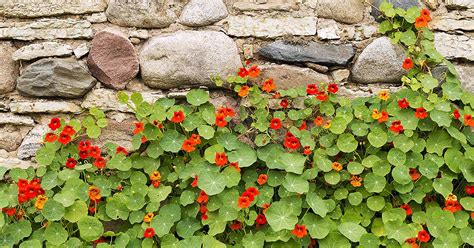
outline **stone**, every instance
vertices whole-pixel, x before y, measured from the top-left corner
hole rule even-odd
[[[425,5],[429,7],[430,9],[435,10],[439,7],[441,2],[443,1],[441,0],[425,0],[423,1]]]
[[[322,40],[331,40],[340,39],[340,34],[339,36],[340,31],[339,29],[336,21],[329,19],[319,19],[318,21],[318,25],[317,34],[318,38]]]
[[[15,168],[26,169],[30,167],[34,168],[38,167],[38,164],[28,160],[21,160],[15,157],[9,155],[7,151],[5,150],[0,150],[0,167],[3,167],[9,169]]]
[[[272,78],[276,84],[278,89],[288,89],[301,86],[305,86],[311,84],[331,81],[327,75],[316,72],[308,68],[303,68],[295,66],[285,65],[280,65],[273,64],[269,65],[260,65],[261,71],[260,79]]]
[[[23,137],[28,133],[29,129],[29,128],[14,126],[16,125],[4,125],[0,126],[0,149],[4,149],[8,151],[14,151],[19,147],[22,142]]]
[[[259,51],[259,54],[270,59],[288,62],[308,62],[331,65],[346,65],[355,53],[353,46],[350,44],[344,44],[340,45],[311,42],[301,45],[293,44],[283,41],[275,41],[266,46],[262,47]]]
[[[254,56],[254,45],[252,44],[243,44],[242,49],[243,47],[243,52],[244,58],[248,60],[248,59],[252,59]]]
[[[39,125],[37,126],[36,126],[30,131],[28,133],[21,143],[21,144],[18,149],[17,153],[17,157],[20,159],[27,159],[35,156],[38,149],[42,146],[43,142],[44,136],[49,130],[48,126],[46,125]]]
[[[107,22],[107,17],[105,13],[101,12],[102,13],[94,13],[86,18],[86,20],[92,23],[102,23]]]
[[[105,148],[105,145],[110,142],[119,145],[123,147],[128,151],[132,151],[133,148],[132,143],[133,133],[135,118],[129,118],[121,122],[118,122],[113,120],[109,120],[108,126],[101,130],[101,134],[99,138],[95,140],[94,144],[95,144],[102,148]]]
[[[227,8],[223,1],[224,0],[191,0],[186,4],[181,13],[180,19],[180,23],[187,26],[196,27],[209,25],[221,20],[227,17],[228,13]]]
[[[474,31],[474,11],[457,11],[453,12],[450,12],[445,15],[432,17],[434,18],[430,23],[430,25],[433,29],[443,31],[454,31],[458,30],[467,31]]]
[[[358,23],[362,21],[364,17],[365,7],[363,1],[357,0],[309,0],[306,4],[313,8],[314,8],[317,16],[329,19],[333,19],[339,22],[345,23],[352,24]]]
[[[414,6],[419,7],[420,5],[418,0],[373,0],[373,5],[372,10],[371,15],[375,17],[377,21],[381,22],[383,19],[379,17],[383,14],[378,10],[378,9],[381,3],[385,1],[391,3],[396,8],[402,8],[406,10],[409,8]]]
[[[133,45],[126,36],[118,31],[110,29],[106,29],[97,33],[91,43],[91,48],[87,59],[87,63],[92,75],[105,85],[115,89],[124,89],[129,80],[133,79],[138,74],[139,68],[138,56],[137,55]]]
[[[5,1],[0,1],[0,16],[15,17],[27,17],[25,18],[48,16],[54,16],[66,14],[80,14],[104,11],[107,5],[105,0],[66,0],[42,1],[20,0],[9,0]]]
[[[0,39],[12,39],[29,41],[34,40],[72,39],[87,38],[92,38],[93,34],[90,22],[82,20],[66,19],[40,19],[40,20],[29,22],[16,22],[0,23]]]
[[[435,37],[434,42],[436,48],[442,55],[448,59],[464,59],[474,61],[474,38],[466,36],[460,35],[454,35],[438,32],[440,33],[435,33]]]
[[[460,64],[455,66],[462,84],[462,87],[467,90],[474,94],[474,66],[471,64]]]
[[[255,0],[241,0],[235,3],[234,2],[233,8],[238,10],[245,11],[250,11],[269,10],[284,11],[297,10],[298,8],[297,1],[293,0],[267,0],[263,1]]]
[[[0,125],[8,124],[17,125],[33,126],[35,122],[34,121],[31,117],[28,116],[18,115],[12,113],[6,112],[8,113],[0,113]]]
[[[72,54],[72,49],[69,45],[56,42],[45,42],[39,43],[24,46],[17,50],[12,56],[14,61],[21,60],[33,60],[39,58],[49,57],[53,57],[68,56]]]
[[[452,9],[470,9],[474,8],[474,2],[471,0],[445,0],[446,7]]]
[[[131,113],[134,111],[127,106],[119,102],[116,96],[118,94],[114,91],[109,89],[100,88],[102,89],[95,89],[86,95],[81,105],[83,109],[88,109],[92,107],[97,107],[105,111],[115,111],[127,113]],[[159,92],[141,92],[143,99],[147,102],[153,104],[157,100],[161,98],[165,98],[167,96]],[[125,91],[127,94],[131,95],[131,92]]]
[[[160,89],[181,88],[196,86],[204,86],[215,87],[215,84],[211,81],[210,76],[219,75],[224,78],[234,73],[242,66],[239,54],[235,42],[223,33],[214,31],[180,31],[168,35],[156,36],[145,43],[140,52],[139,57],[141,72],[141,76],[147,86]]]
[[[326,66],[314,63],[308,62],[306,62],[305,65],[306,66],[309,68],[310,68],[316,71],[321,73],[325,73],[329,71],[329,68]]]
[[[407,72],[402,67],[402,63],[405,57],[403,48],[399,46],[394,46],[388,37],[382,37],[376,39],[363,50],[357,59],[352,69],[352,79],[360,83],[393,83],[400,82],[401,77]]]
[[[272,38],[286,35],[303,36],[316,35],[316,26],[317,20],[313,17],[308,17],[298,18],[292,17],[268,18],[245,16],[230,16],[228,19],[228,29],[227,33],[232,36],[241,37],[247,37],[251,36],[258,37],[267,37]]]
[[[16,50],[10,42],[2,42],[0,45],[0,95],[8,93],[14,90],[15,88],[17,75],[19,74],[19,68],[18,64],[12,58],[13,54]]]
[[[161,28],[166,27],[173,23],[177,18],[177,14],[181,8],[179,0],[142,0],[138,1],[122,0],[110,0],[106,12],[107,17],[110,22],[117,25],[122,26],[149,28]]]
[[[54,97],[75,98],[83,96],[86,93],[96,84],[96,80],[91,76],[83,63],[71,58],[64,59],[56,58],[46,58],[35,62],[23,70],[17,81],[17,88],[20,93],[31,96],[42,97]]]
[[[81,58],[87,54],[89,53],[89,47],[87,43],[83,43],[77,47],[76,48],[73,52],[76,57],[76,58],[80,59]]]
[[[138,29],[140,30],[132,29],[134,30],[129,30],[128,35],[129,37],[134,38],[142,39],[146,40],[146,39],[150,38],[150,34],[149,34],[148,30],[142,29]]]
[[[9,104],[10,112],[20,114],[43,113],[79,113],[83,110],[76,104],[71,102],[63,101],[39,100],[22,100],[20,101],[14,101]]]
[[[338,69],[340,70],[335,70],[331,72],[331,75],[334,81],[337,82],[341,82],[345,81],[349,78],[350,74],[350,70],[346,69]]]

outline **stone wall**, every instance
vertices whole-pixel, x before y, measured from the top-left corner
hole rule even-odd
[[[107,111],[110,121],[100,142],[111,140],[130,147],[130,137],[133,119],[129,109],[117,103],[115,96],[116,90],[140,91],[149,102],[164,97],[181,98],[189,87],[208,87],[215,105],[239,105],[224,89],[216,89],[208,76],[216,74],[227,75],[235,71],[247,60],[264,68],[263,77],[273,77],[282,89],[317,82],[338,82],[341,86],[342,94],[352,97],[372,94],[383,88],[398,88],[400,79],[404,72],[401,68],[403,49],[393,46],[388,39],[377,34],[377,7],[381,0],[142,0],[2,0],[0,7],[0,165],[25,167],[30,165],[47,129],[45,124],[55,115],[65,118],[80,117],[92,106],[97,106]],[[424,5],[431,9],[433,18],[431,26],[436,32],[436,45],[440,52],[455,62],[465,87],[473,91],[474,65],[474,5],[472,0],[427,0],[420,2],[413,0],[397,0],[394,4],[406,8],[415,5]]]

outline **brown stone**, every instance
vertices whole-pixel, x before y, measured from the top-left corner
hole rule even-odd
[[[0,149],[4,149],[8,151],[14,151],[19,147],[22,142],[22,138],[27,134],[30,128],[26,127],[22,127],[6,124],[8,125],[2,125],[0,128]]]
[[[121,146],[125,148],[129,151],[133,150],[132,149],[132,143],[131,141],[133,137],[134,121],[137,121],[133,118],[129,118],[121,122],[118,122],[113,120],[109,121],[108,126],[102,129],[101,136],[97,139],[96,144],[101,147],[110,142]]]
[[[301,86],[305,86],[309,84],[317,84],[323,82],[330,82],[329,76],[317,72],[308,68],[303,68],[295,66],[283,65],[275,65],[264,65],[260,66],[262,72],[261,77],[262,79],[271,78],[273,79],[278,89],[288,89]]]
[[[125,35],[117,31],[110,29],[106,29],[97,33],[92,41],[91,49],[87,61],[90,70],[94,77],[95,77],[105,85],[115,89],[124,89],[128,82],[136,76],[139,70],[139,64],[136,52],[132,44]]]
[[[6,43],[0,43],[0,95],[13,91],[15,88],[17,75],[19,74],[18,65],[12,58],[12,55],[16,50],[9,41]]]

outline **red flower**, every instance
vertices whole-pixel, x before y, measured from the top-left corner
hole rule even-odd
[[[231,162],[229,165],[229,166],[235,168],[239,173],[241,170],[239,167],[238,162]]]
[[[317,116],[314,121],[314,124],[318,127],[320,127],[324,125],[324,118],[320,116]]]
[[[194,151],[195,149],[194,144],[195,144],[193,140],[189,139],[188,139],[184,141],[182,145],[182,150],[184,150],[184,151],[189,153]]]
[[[246,192],[248,192],[255,196],[259,195],[259,191],[254,187],[251,187],[247,188]]]
[[[245,68],[240,68],[238,73],[237,74],[238,76],[243,78],[247,76],[248,76],[248,70]]]
[[[249,198],[247,197],[242,197],[242,196],[238,198],[238,207],[241,208],[248,208],[250,206],[251,202]]]
[[[96,159],[93,164],[93,165],[99,169],[102,169],[106,167],[106,162],[104,158],[100,157],[98,158],[96,158]]]
[[[412,210],[410,206],[408,204],[404,204],[400,206],[401,208],[405,210],[407,216],[411,215],[412,214]]]
[[[192,134],[190,138],[188,139],[192,140],[195,145],[201,144],[201,139],[199,134]]]
[[[87,159],[89,157],[89,153],[86,149],[85,151],[80,151],[79,154],[80,159]]]
[[[457,109],[456,108],[453,112],[453,116],[455,119],[459,119],[461,115],[460,114],[459,110]]]
[[[48,125],[50,129],[54,131],[55,130],[59,128],[60,128],[61,124],[60,119],[56,117],[54,119],[53,117]]]
[[[73,158],[68,158],[66,162],[66,165],[65,166],[70,169],[74,169],[77,164],[77,161]]]
[[[148,228],[147,227],[144,233],[144,238],[152,238],[155,234],[155,232],[153,228],[151,227]]]
[[[120,154],[121,153],[125,155],[126,156],[128,156],[128,152],[127,151],[124,147],[120,146],[119,145],[116,149],[116,154]]]
[[[184,113],[181,111],[176,111],[178,112],[174,112],[174,114],[172,118],[171,119],[172,122],[176,123],[180,123],[184,121],[185,117]]]
[[[193,182],[191,184],[192,187],[197,187],[198,185],[198,176],[195,176]]]
[[[248,70],[248,76],[254,78],[258,77],[260,74],[260,70],[257,65],[253,65],[255,66],[251,66]]]
[[[258,225],[263,225],[267,224],[267,220],[265,215],[263,214],[258,214],[258,216],[257,216],[255,221],[257,224]]]
[[[93,157],[94,158],[99,158],[101,155],[101,151],[99,147],[97,146],[91,146],[89,152],[89,156]]]
[[[226,156],[225,152],[219,153],[220,152],[216,152],[215,159],[215,161],[216,165],[221,166],[221,167],[226,165],[228,162],[227,156]]]
[[[225,115],[222,115],[218,114],[217,116],[216,114],[216,119],[215,124],[219,127],[223,128],[223,127],[227,126],[228,123],[225,118]]]
[[[280,106],[283,108],[287,108],[289,104],[288,100],[286,99],[282,99],[280,102]]]
[[[399,108],[404,109],[408,108],[409,107],[409,103],[406,98],[402,98],[404,99],[398,101],[398,104]]]
[[[418,180],[421,176],[421,175],[416,168],[410,168],[409,171],[409,173],[412,179],[412,181],[414,181]]]
[[[327,89],[328,91],[329,92],[335,94],[337,93],[339,89],[338,88],[337,84],[333,83],[332,83],[330,84],[329,84]]]
[[[326,92],[318,92],[317,96],[316,97],[317,99],[321,101],[325,101],[328,100],[328,96]]]
[[[311,148],[309,146],[305,146],[304,149],[303,154],[306,155],[310,155],[312,152]]]
[[[465,191],[467,195],[474,195],[474,185],[470,185],[472,186],[467,186],[465,187]]]
[[[268,93],[269,93],[275,89],[276,88],[276,84],[275,86],[273,79],[269,79],[263,83],[262,90]]]
[[[419,231],[417,236],[419,241],[424,242],[428,242],[430,240],[430,236],[428,232],[426,230],[423,230]]]
[[[133,134],[137,134],[142,132],[144,129],[144,123],[142,122],[135,122],[134,125],[135,125],[135,129],[133,130]]]
[[[230,225],[231,230],[238,230],[242,228],[242,223],[238,221],[235,221],[231,224]]]
[[[17,183],[18,188],[21,189],[25,189],[27,188],[29,184],[27,180],[23,179],[19,179],[19,181]]]
[[[14,214],[15,216],[16,210],[16,208],[2,208],[2,212],[3,212],[7,214],[7,216],[12,217]]]
[[[282,121],[278,118],[273,118],[272,120],[271,118],[270,124],[270,128],[276,130],[280,129],[282,125],[281,122]]]
[[[206,214],[208,211],[208,209],[206,205],[205,204],[201,204],[199,210],[200,213],[202,214]]]
[[[224,115],[226,117],[233,117],[235,114],[234,110],[231,108],[225,107],[221,107],[223,108],[218,109],[217,114],[220,115]]]
[[[250,192],[245,191],[245,192],[242,193],[241,197],[245,197],[249,199],[251,203],[255,198],[255,195],[254,195]]]
[[[306,236],[307,234],[306,226],[305,225],[301,225],[295,224],[295,228],[292,231],[293,235],[294,235],[299,238],[302,238]]]
[[[316,84],[309,84],[308,86],[307,84],[307,88],[306,90],[307,94],[311,95],[315,95],[319,93],[318,86],[317,88]]]
[[[61,132],[59,137],[58,142],[62,143],[63,145],[67,145],[71,140],[71,136],[68,135],[62,132]]]
[[[462,209],[462,207],[457,200],[446,200],[445,203],[445,208],[442,209],[445,210],[452,212],[453,213],[463,210]]]
[[[381,123],[386,122],[389,118],[388,113],[384,110],[382,110],[381,115],[381,116],[382,117],[378,118],[378,122]]]
[[[415,114],[415,116],[419,119],[423,119],[427,117],[428,115],[428,114],[424,108],[420,107],[421,108],[417,108]]]
[[[393,121],[390,127],[390,130],[395,133],[399,133],[403,131],[404,129],[402,123],[401,125],[401,121],[397,120],[398,121]]]
[[[428,9],[424,8],[420,11],[420,16],[425,18],[425,20],[429,22],[430,21],[431,21],[430,13]]]
[[[419,247],[417,243],[416,238],[409,238],[405,240],[405,243],[411,246],[411,248],[417,248]]]
[[[76,132],[72,126],[68,125],[67,126],[66,125],[62,131],[62,133],[64,133],[71,136],[75,134]]]
[[[208,219],[208,215],[206,214],[202,214],[201,216],[201,220],[207,220]]]
[[[292,135],[290,136],[285,138],[284,145],[286,148],[294,150],[298,149],[300,147],[300,143],[299,140],[290,133]]]
[[[260,174],[257,180],[257,183],[260,185],[262,185],[266,183],[268,179],[268,176],[265,174]]]
[[[409,70],[413,68],[414,65],[412,59],[410,58],[406,58],[403,62],[402,66],[405,70]]]
[[[306,121],[303,120],[301,124],[298,128],[300,130],[305,130],[307,127]]]
[[[202,190],[201,190],[197,199],[197,202],[201,204],[202,203],[207,203],[209,199],[208,195]]]
[[[474,121],[472,117],[472,115],[466,114],[464,116],[464,123],[467,127],[468,126],[474,127]]]
[[[91,142],[87,140],[85,141],[80,141],[78,146],[78,150],[81,151],[87,151],[89,150],[91,146]]]
[[[53,133],[47,133],[45,137],[45,141],[51,143],[57,140],[58,139],[57,135],[56,135]]]

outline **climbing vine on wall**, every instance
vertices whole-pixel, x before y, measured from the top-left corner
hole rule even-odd
[[[95,245],[101,247],[348,247],[359,245],[363,247],[430,247],[456,247],[466,244],[474,245],[472,224],[474,217],[474,145],[473,94],[462,90],[453,66],[436,51],[433,44],[433,34],[428,28],[431,13],[423,8],[397,9],[385,2],[380,8],[386,19],[379,31],[407,48],[407,57],[399,65],[408,71],[402,80],[405,87],[397,92],[382,91],[377,96],[350,100],[338,96],[338,84],[311,84],[306,87],[278,90],[278,83],[270,79],[256,81],[261,72],[258,66],[248,65],[223,81],[216,76],[216,84],[231,88],[242,101],[240,109],[211,105],[207,91],[200,89],[190,90],[184,104],[171,99],[161,99],[153,103],[145,102],[139,93],[127,94],[121,91],[116,98],[133,110],[137,118],[131,150],[109,142],[102,149],[93,143],[107,124],[103,111],[93,107],[86,119],[66,121],[54,117],[49,124],[50,131],[44,138],[45,144],[37,153],[38,168],[0,170],[5,182],[0,185],[0,247],[18,246],[23,247],[79,247]],[[432,75],[432,68],[445,65],[447,71],[441,76]]]

